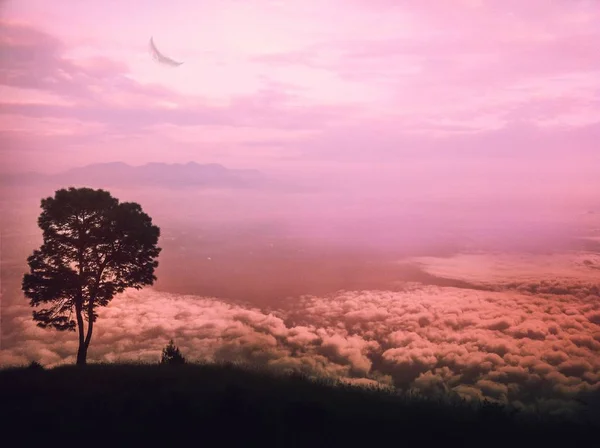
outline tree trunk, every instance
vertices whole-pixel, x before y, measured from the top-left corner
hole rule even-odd
[[[88,312],[89,312],[88,317],[88,323],[87,334],[84,341],[83,345],[84,347],[83,351],[83,355],[84,359],[83,364],[85,364],[85,358],[87,355],[88,348],[91,341],[94,321],[93,314],[93,302],[94,301],[90,300],[90,304]]]
[[[85,366],[87,361],[87,351],[88,347],[84,343],[80,343],[78,350],[77,357],[76,365],[79,366]]]
[[[78,366],[86,366],[87,350],[87,345],[85,344],[84,329],[84,319],[83,321],[81,306],[76,304],[76,316],[78,329],[79,341],[79,345],[76,364]]]

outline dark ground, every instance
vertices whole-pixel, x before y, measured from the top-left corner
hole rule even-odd
[[[316,382],[297,375],[279,376],[241,367],[205,365],[163,366],[155,365],[90,365],[83,369],[70,366],[48,370],[25,368],[0,370],[0,423],[4,440],[22,441],[21,446],[56,445],[101,446],[184,446],[331,447],[402,446],[411,447],[434,446],[524,446],[567,446],[571,447],[600,446],[600,427],[584,420],[570,421],[555,417],[514,414],[499,406],[488,404],[475,405],[446,397],[436,400],[345,386],[335,386],[325,381]]]

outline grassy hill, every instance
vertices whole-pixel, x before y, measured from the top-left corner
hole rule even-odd
[[[592,424],[549,417],[514,414],[501,407],[488,404],[473,405],[460,400],[423,398],[379,390],[337,385],[326,381],[313,381],[298,375],[283,376],[246,368],[224,365],[184,365],[180,366],[98,364],[79,369],[70,365],[48,370],[25,368],[0,370],[0,423],[5,441],[11,432],[26,446],[62,443],[82,445],[141,446],[147,445],[220,447],[225,446],[291,447],[365,447],[369,445],[419,447],[442,443],[449,446],[600,446],[593,443],[600,440],[600,428]]]

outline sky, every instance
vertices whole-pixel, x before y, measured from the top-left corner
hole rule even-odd
[[[451,176],[480,173],[472,182],[498,185],[507,176],[547,183],[550,178],[584,191],[595,178],[592,166],[600,160],[596,146],[600,132],[600,49],[595,44],[600,38],[600,9],[597,0],[510,1],[470,0],[445,1],[335,0],[319,1],[215,0],[170,2],[161,0],[85,1],[3,0],[0,11],[2,148],[2,172],[30,170],[55,172],[77,165],[118,160],[137,165],[149,162],[219,162],[233,168],[272,169],[298,175],[335,178],[352,173],[373,181],[372,171],[389,180],[413,171],[445,181]],[[184,64],[176,68],[159,65],[149,56],[148,45],[151,35],[161,52]]]
[[[449,388],[465,396],[557,409],[577,405],[578,394],[600,389],[600,304],[598,288],[600,220],[600,0],[279,0],[129,0],[0,0],[0,176],[30,171],[54,173],[93,163],[218,163],[230,168],[256,169],[275,178],[317,188],[293,194],[275,189],[263,191],[111,190],[122,200],[138,200],[163,231],[158,286],[116,298],[102,313],[89,353],[92,361],[155,360],[166,342],[174,337],[189,359],[247,360],[277,368],[299,368],[357,383],[379,382],[428,391]],[[0,223],[3,233],[3,298],[0,364],[39,361],[48,366],[73,361],[76,342],[72,334],[49,335],[35,326],[19,288],[27,256],[41,240],[35,222],[43,189],[0,190]],[[155,62],[148,51],[151,36],[162,53],[184,64],[170,68]],[[569,251],[560,242],[585,236],[587,243]]]

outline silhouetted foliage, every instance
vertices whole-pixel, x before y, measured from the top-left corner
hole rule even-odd
[[[32,370],[36,370],[40,371],[45,369],[44,368],[43,365],[36,361],[33,361],[29,364],[28,369]]]
[[[173,340],[170,340],[169,344],[163,349],[160,364],[167,365],[181,365],[187,363],[184,357],[181,353],[179,348],[175,345]]]
[[[27,259],[31,271],[23,276],[22,288],[32,307],[47,306],[33,312],[33,318],[41,328],[51,327],[61,331],[78,331],[79,341],[77,364],[85,366],[94,323],[97,317],[96,307],[106,306],[115,295],[130,287],[138,289],[155,281],[154,271],[158,264],[155,260],[161,249],[157,247],[160,230],[142,210],[139,204],[128,202],[121,203],[106,191],[87,188],[71,188],[56,191],[54,196],[41,200],[42,212],[37,222],[43,233],[43,244]],[[84,327],[87,320],[87,332]]]

